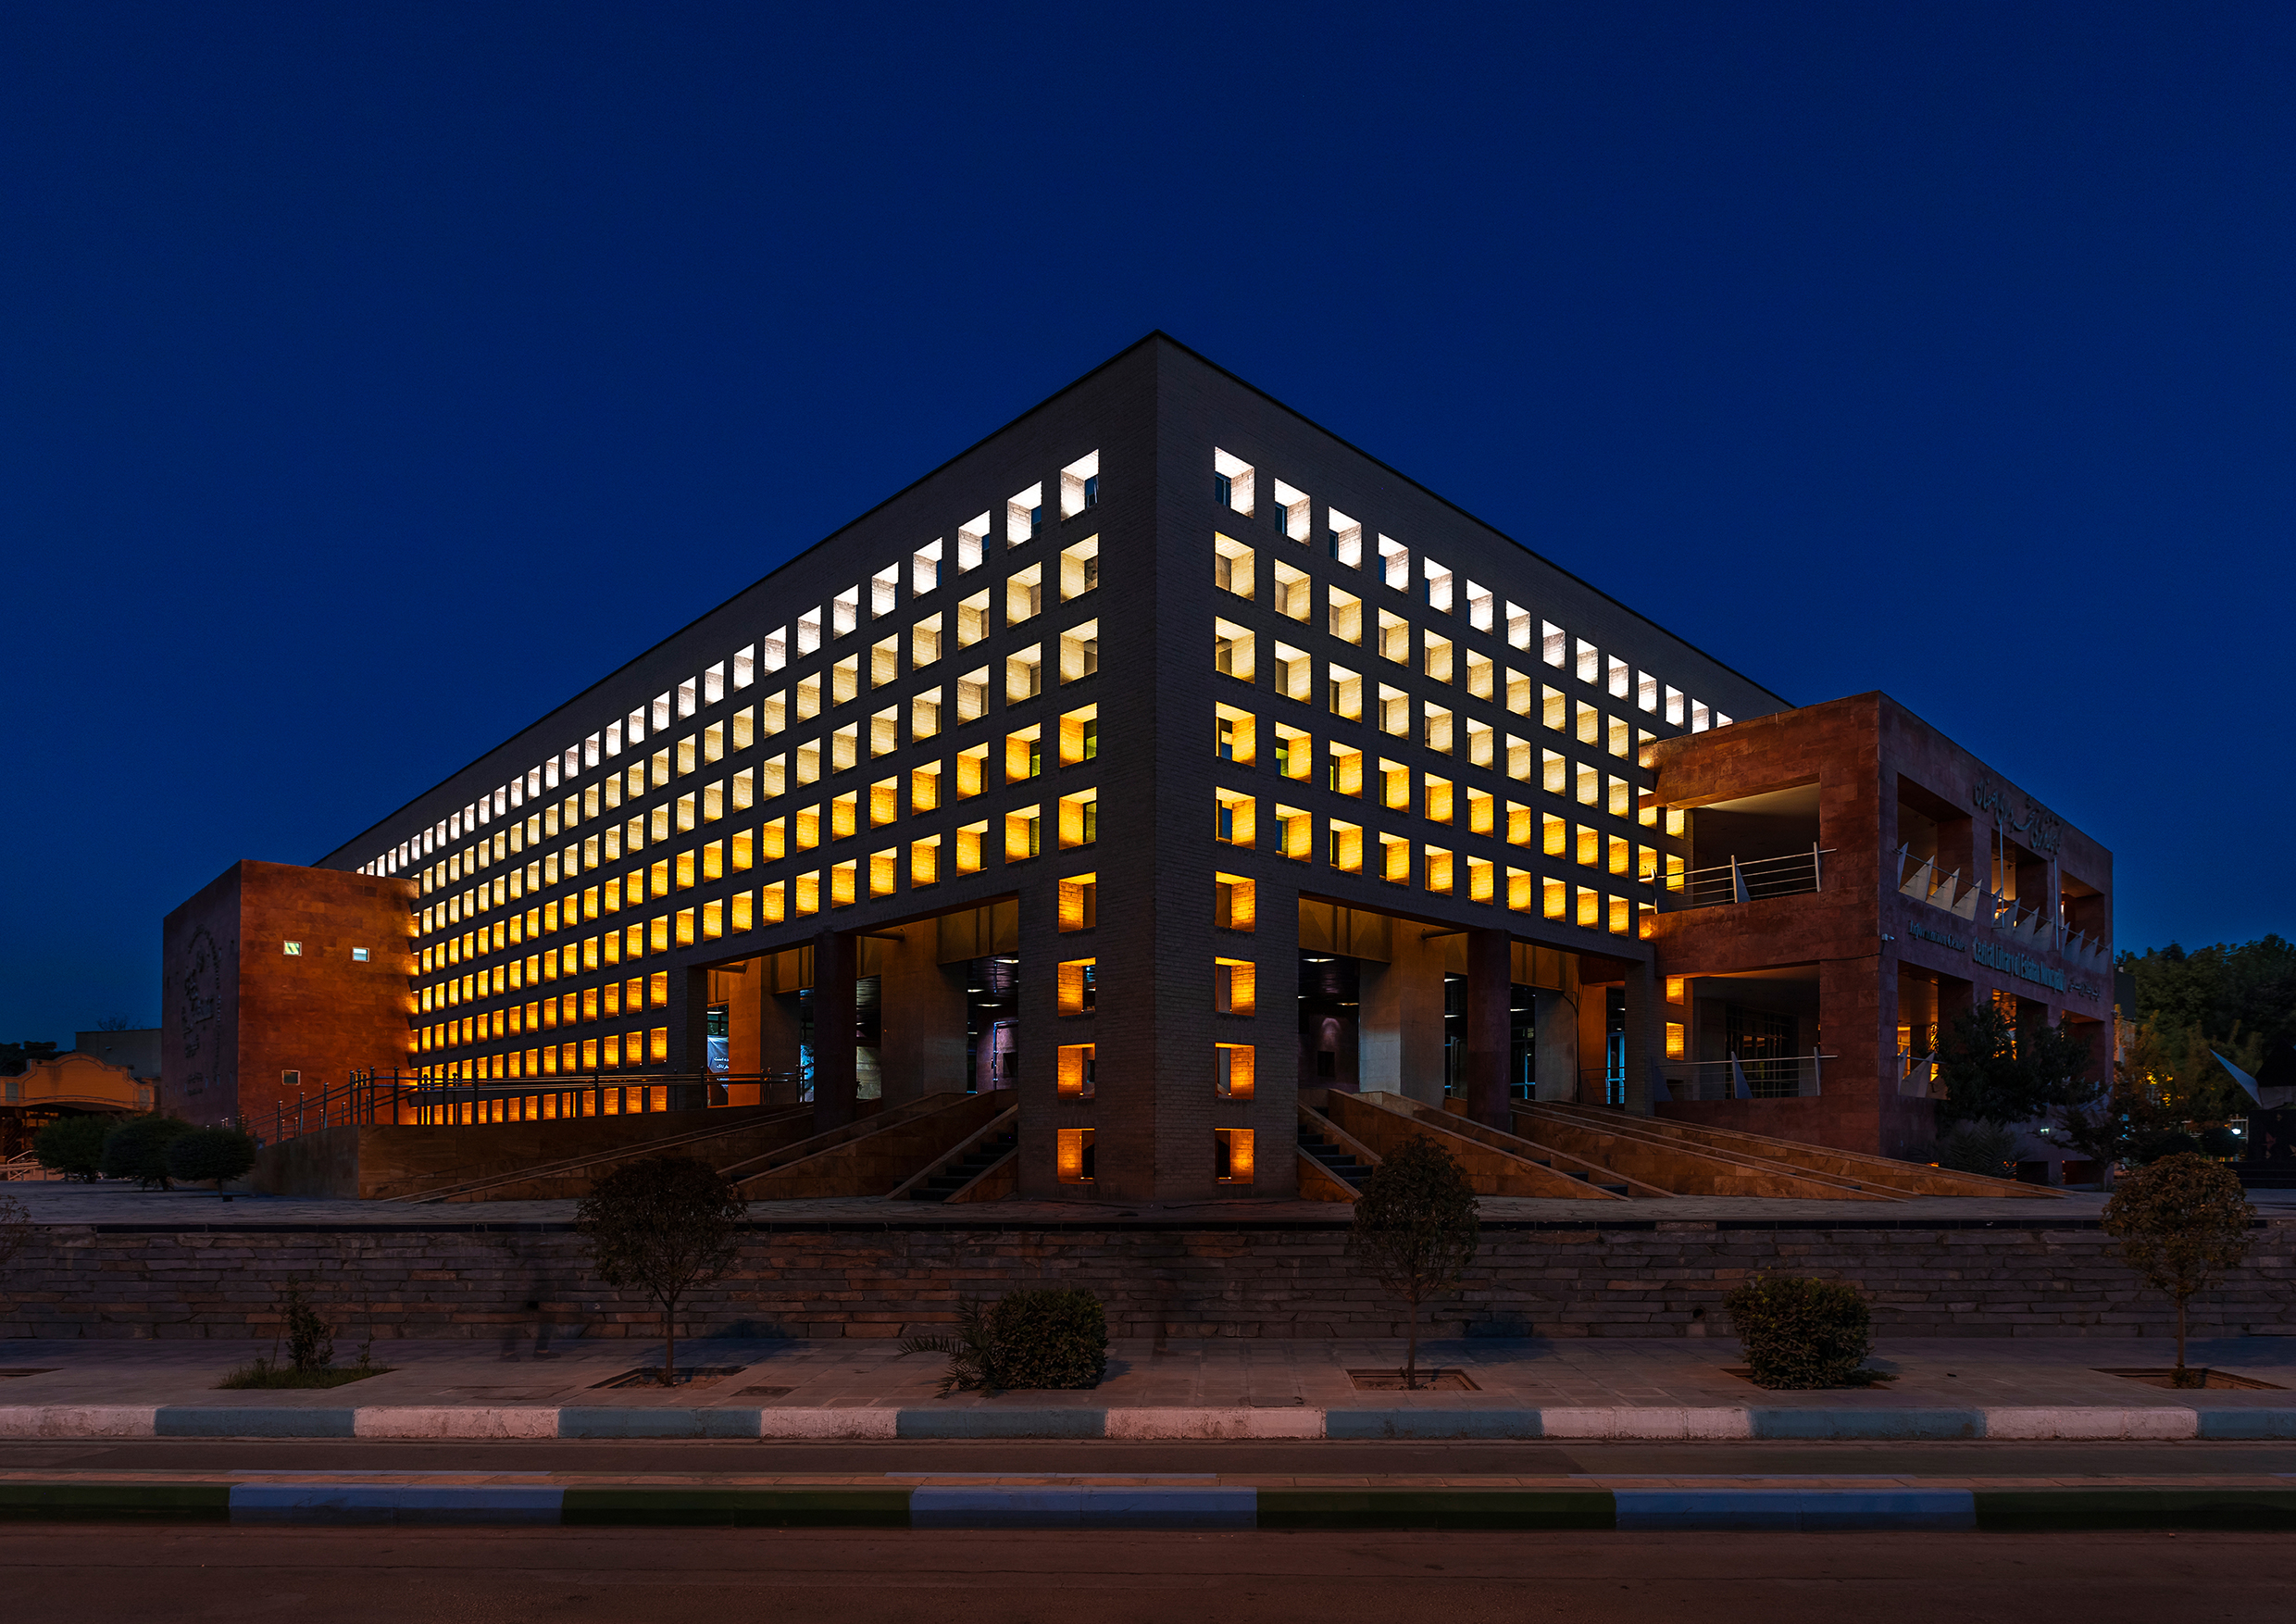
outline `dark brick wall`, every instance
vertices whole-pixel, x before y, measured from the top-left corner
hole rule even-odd
[[[2096,1229],[1731,1229],[1685,1222],[1633,1230],[1586,1227],[1490,1230],[1462,1293],[1432,1307],[1434,1333],[1556,1337],[1727,1335],[1721,1300],[1752,1271],[1783,1270],[1852,1280],[1868,1292],[1880,1335],[2116,1338],[2169,1334],[2171,1305],[2111,1255],[2111,1243]],[[694,1332],[887,1338],[948,1324],[963,1297],[1037,1285],[1082,1286],[1103,1297],[1117,1336],[1319,1338],[1401,1334],[1399,1309],[1346,1261],[1344,1229],[1037,1229],[982,1227],[755,1232],[730,1275],[694,1297],[690,1324]],[[18,1264],[0,1321],[0,1336],[247,1339],[274,1335],[279,1290],[300,1281],[339,1325],[339,1339],[532,1335],[648,1336],[656,1322],[638,1293],[605,1291],[587,1269],[578,1238],[562,1226],[157,1232],[47,1229]],[[2272,1222],[2233,1280],[2193,1303],[2192,1334],[2285,1334],[2296,1317],[2296,1223]]]

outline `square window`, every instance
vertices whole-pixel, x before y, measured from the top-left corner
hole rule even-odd
[[[303,943],[299,941],[287,941],[282,943],[285,956],[301,956],[303,952]]]
[[[354,962],[364,963],[369,961],[369,950],[364,947],[356,947],[351,950],[351,956]]]

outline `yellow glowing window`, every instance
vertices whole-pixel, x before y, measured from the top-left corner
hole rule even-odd
[[[1217,872],[1214,877],[1215,926],[1218,928],[1248,932],[1255,930],[1255,904],[1254,881],[1246,877]]]
[[[1058,720],[1059,758],[1063,765],[1073,765],[1098,757],[1098,731],[1097,704],[1066,713]]]
[[[1096,960],[1092,957],[1058,963],[1056,969],[1056,1008],[1061,1015],[1081,1015],[1094,1013],[1096,1006],[1095,975]]]
[[[1313,860],[1313,816],[1308,810],[1279,805],[1272,808],[1280,856],[1292,860],[1303,862]]]
[[[1325,696],[1326,706],[1330,712],[1346,719],[1361,719],[1363,712],[1363,682],[1360,674],[1335,664],[1327,666]]]
[[[1362,868],[1363,855],[1362,831],[1360,826],[1333,818],[1329,825],[1328,860],[1331,868],[1344,872],[1359,873]]]
[[[848,859],[832,866],[830,871],[830,903],[832,907],[851,906],[857,900],[857,859]]]
[[[1326,788],[1337,793],[1359,797],[1363,792],[1365,761],[1362,753],[1334,741],[1329,744],[1326,767]]]
[[[1255,723],[1253,714],[1227,704],[1216,704],[1213,734],[1214,754],[1221,760],[1251,765],[1255,761]]]
[[[1410,879],[1411,856],[1411,843],[1404,838],[1383,833],[1379,836],[1380,850],[1379,878],[1391,883],[1407,884]]]
[[[921,813],[937,809],[941,803],[941,769],[938,762],[912,769],[910,776],[910,806],[913,812]]]
[[[1678,1060],[1685,1056],[1687,1048],[1684,1024],[1677,1022],[1670,1022],[1666,1025],[1665,1032],[1666,1058]]]
[[[1632,905],[1628,899],[1615,896],[1607,899],[1608,930],[1614,934],[1624,935],[1630,934],[1632,930]]]
[[[1247,628],[1216,617],[1215,631],[1214,665],[1217,671],[1247,683],[1254,681],[1254,635]]]
[[[1089,789],[1061,798],[1058,804],[1059,843],[1064,849],[1093,843],[1097,841],[1097,789]]]
[[[1042,743],[1042,728],[1040,723],[1007,734],[1004,743],[1004,780],[1007,783],[1022,781],[1039,776],[1046,766]]]
[[[1607,837],[1605,847],[1607,871],[1615,875],[1626,875],[1631,871],[1632,851],[1630,843],[1620,837]]]
[[[1480,903],[1488,903],[1494,900],[1494,866],[1490,860],[1470,856],[1467,860],[1467,899]]]
[[[1093,1098],[1095,1044],[1071,1044],[1060,1046],[1057,1051],[1056,1089],[1061,1096],[1075,1098]]]
[[[1056,1168],[1059,1181],[1065,1183],[1093,1182],[1092,1143],[1094,1131],[1088,1129],[1060,1129],[1056,1131]]]
[[[1007,813],[1004,818],[1005,861],[1009,863],[1022,861],[1038,856],[1042,850],[1042,821],[1040,806],[1030,806]]]
[[[1454,889],[1453,855],[1448,849],[1428,844],[1423,849],[1423,881],[1425,889],[1432,893],[1448,893]]]
[[[898,850],[894,848],[873,853],[869,859],[869,893],[872,898],[892,895],[896,890],[898,865]]]
[[[1058,886],[1058,928],[1063,933],[1096,928],[1096,872],[1063,878]]]
[[[1216,1173],[1219,1181],[1233,1184],[1251,1184],[1254,1181],[1254,1131],[1247,1129],[1216,1129],[1217,1149]]]
[[[955,832],[955,870],[959,875],[980,873],[983,867],[983,848],[989,830],[988,821],[982,820],[958,829]]]
[[[1241,847],[1249,848],[1254,844],[1254,802],[1253,797],[1225,788],[1216,788],[1215,839]]]
[[[1510,867],[1504,870],[1505,885],[1505,905],[1510,910],[1529,912],[1533,909],[1533,877],[1527,871]]]
[[[1255,967],[1252,961],[1222,957],[1215,959],[1214,981],[1214,1001],[1216,1011],[1225,1014],[1251,1015],[1255,1013]]]
[[[1254,549],[1223,534],[1215,534],[1214,583],[1217,589],[1247,600],[1254,596],[1255,572]]]
[[[1600,929],[1603,923],[1601,896],[1595,891],[1579,886],[1576,891],[1576,923],[1584,927]]]
[[[792,893],[795,914],[800,917],[811,916],[818,913],[821,906],[820,877],[818,870],[795,876],[792,882]]]
[[[1423,777],[1424,801],[1424,817],[1430,821],[1448,824],[1454,819],[1454,786],[1451,780],[1426,773]]]
[[[760,887],[760,910],[764,923],[770,925],[782,923],[789,917],[788,910],[786,882],[778,881]]]
[[[1223,1098],[1251,1098],[1253,1090],[1254,1047],[1247,1044],[1215,1044],[1215,1080],[1217,1095]]]
[[[936,835],[912,842],[910,847],[911,868],[911,884],[913,889],[936,884],[940,878],[941,837]]]
[[[1568,916],[1568,887],[1561,881],[1550,878],[1542,880],[1542,912],[1544,918],[1562,919]]]
[[[959,800],[974,797],[984,792],[990,745],[984,743],[958,753],[955,759],[955,798]]]

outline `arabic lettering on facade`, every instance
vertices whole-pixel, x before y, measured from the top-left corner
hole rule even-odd
[[[1972,791],[1972,802],[1980,813],[1990,813],[1999,829],[2022,836],[2024,843],[2039,854],[2054,856],[2062,843],[2064,821],[2028,795],[2023,796],[2025,817],[2014,818],[2009,809],[2009,793],[1987,781],[1980,781]]]

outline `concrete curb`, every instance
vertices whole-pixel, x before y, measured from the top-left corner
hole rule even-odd
[[[1384,1488],[1290,1489],[1222,1486],[922,1483],[913,1486],[724,1486],[643,1483],[564,1485],[544,1480],[380,1481],[312,1473],[291,1481],[105,1483],[19,1481],[0,1483],[0,1519],[21,1521],[163,1519],[257,1525],[713,1526],[910,1529],[1364,1530],[1400,1529],[1632,1531],[1928,1531],[2181,1529],[2296,1530],[2296,1481],[2285,1488],[2166,1486],[1986,1490],[1902,1485],[1858,1488],[1562,1489]]]
[[[768,1408],[648,1405],[541,1407],[223,1405],[0,1406],[0,1438],[99,1439],[155,1438],[581,1439],[755,1438],[830,1441],[982,1439],[1239,1439],[1432,1440],[1461,1439],[1903,1441],[1907,1440],[2296,1440],[2296,1408],[1789,1406],[1713,1408],[1461,1406],[1320,1409],[1310,1407],[1107,1408],[1080,1405],[818,1406]]]

